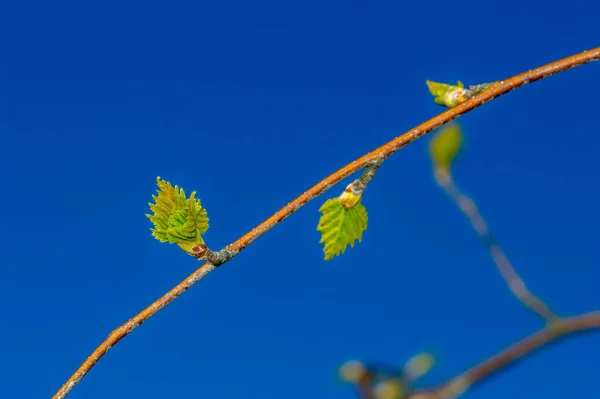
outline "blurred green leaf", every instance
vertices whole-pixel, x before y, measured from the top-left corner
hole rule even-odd
[[[459,125],[455,123],[450,123],[442,128],[434,134],[429,144],[429,153],[436,168],[449,169],[462,149],[463,137],[461,129]]]

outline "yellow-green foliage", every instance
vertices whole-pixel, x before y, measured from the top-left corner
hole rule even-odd
[[[437,132],[434,135],[429,144],[429,149],[432,160],[436,168],[440,168],[445,170],[449,169],[461,150],[463,139],[461,129],[459,125],[455,123],[452,123],[447,125]]]
[[[364,378],[368,376],[372,385],[368,387],[370,396],[374,399],[406,399],[410,393],[414,391],[414,385],[417,380],[430,371],[434,363],[434,359],[432,355],[428,353],[420,353],[407,361],[400,373],[395,372],[391,373],[384,369],[378,370],[378,368],[368,367],[359,361],[354,360],[346,362],[340,369],[340,378],[344,381],[355,384],[366,381]],[[462,386],[460,390],[462,391],[466,388]]]
[[[406,398],[408,391],[408,387],[404,384],[402,380],[395,378],[388,378],[390,379],[385,379],[375,384],[373,391],[373,395],[374,399],[401,399]]]
[[[405,374],[410,380],[415,380],[421,377],[427,373],[431,370],[434,364],[434,357],[429,353],[424,352],[417,355],[413,357],[406,363],[404,367]]]
[[[157,177],[157,184],[159,188],[156,195],[151,196],[156,203],[148,203],[153,214],[147,216],[155,226],[151,228],[152,234],[156,239],[162,242],[176,243],[187,252],[196,244],[203,244],[204,242],[201,236],[208,230],[208,223],[207,212],[201,205],[200,200],[195,198],[195,192],[192,192],[189,198],[186,198],[185,191],[177,186],[173,187],[170,183]]]
[[[468,90],[464,89],[464,85],[460,81],[455,85],[435,82],[427,80],[426,83],[429,89],[430,93],[434,96],[434,100],[437,104],[451,108],[464,101],[468,98]]]
[[[333,198],[326,201],[319,210],[322,214],[317,229],[322,235],[320,242],[324,244],[325,261],[345,251],[347,245],[354,246],[355,239],[361,241],[363,232],[366,230],[368,218],[365,207],[359,202],[352,207],[347,209],[343,206],[339,198]]]

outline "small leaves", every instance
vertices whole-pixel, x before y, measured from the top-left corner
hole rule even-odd
[[[416,391],[416,386],[417,380],[430,371],[434,363],[434,359],[432,355],[428,353],[421,353],[414,356],[405,363],[404,367],[398,368],[393,365],[377,363],[372,363],[366,364],[356,360],[349,361],[342,365],[339,371],[340,377],[343,381],[351,383],[366,397],[377,399],[406,399],[413,396]],[[457,392],[462,392],[465,390],[461,384]]]
[[[426,83],[428,86],[430,93],[434,96],[434,100],[437,104],[451,108],[469,99],[472,95],[469,90],[465,89],[463,84],[459,81],[456,85],[450,85],[448,84],[435,82],[427,80]]]
[[[469,89],[464,88],[463,82],[458,81],[457,85],[453,85],[435,82],[427,80],[426,83],[428,86],[430,93],[434,96],[434,100],[437,104],[451,108],[466,101],[476,95],[486,90],[490,87],[490,83],[485,83],[469,87]]]
[[[324,244],[325,260],[328,260],[344,252],[348,244],[353,248],[356,238],[361,242],[363,232],[366,231],[368,219],[365,207],[358,201],[351,207],[347,209],[342,203],[340,197],[327,200],[319,210],[322,214],[317,229],[322,235],[320,242]]]
[[[162,242],[176,243],[185,251],[190,254],[195,254],[200,247],[205,248],[201,235],[207,231],[208,227],[208,221],[206,209],[202,208],[200,200],[195,198],[195,192],[192,192],[189,198],[186,198],[185,192],[177,186],[173,187],[170,183],[157,177],[158,195],[153,195],[154,203],[149,203],[150,208],[153,213],[152,215],[146,215],[155,226],[151,228],[152,234],[156,239]]]
[[[461,129],[459,125],[455,123],[450,123],[437,132],[430,141],[429,146],[430,155],[434,164],[435,168],[447,171],[455,160],[461,149],[463,139]]]

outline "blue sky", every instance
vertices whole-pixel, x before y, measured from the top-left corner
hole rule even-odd
[[[2,392],[7,397],[48,398],[111,331],[191,273],[199,264],[174,247],[153,240],[146,215],[157,175],[199,194],[212,224],[204,239],[216,249],[239,237],[327,174],[443,110],[432,102],[425,79],[473,84],[501,79],[600,44],[597,1],[436,1],[420,2],[312,1],[290,2],[6,1],[0,11],[0,163],[3,179],[0,204],[4,214],[0,236],[0,325]],[[342,191],[345,182],[301,210],[193,288],[113,348],[71,393],[70,398],[353,398],[353,390],[336,379],[338,365],[352,358],[400,364],[417,351],[432,350],[439,362],[425,382],[434,383],[455,374],[541,326],[512,298],[465,220],[433,182],[424,138],[403,149],[385,163],[363,198],[371,219],[362,244],[336,259],[324,263],[317,230],[319,204]],[[598,81],[600,65],[596,62],[512,92],[459,119],[469,139],[455,172],[458,185],[474,197],[508,255],[533,290],[549,300],[558,312],[571,314],[600,308],[599,181]],[[470,399],[586,397],[596,392],[600,334],[589,334],[552,347],[467,394]]]

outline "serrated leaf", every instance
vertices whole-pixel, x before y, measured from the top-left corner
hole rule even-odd
[[[348,244],[353,248],[355,240],[361,241],[363,232],[366,230],[368,219],[365,207],[359,202],[349,209],[344,208],[339,198],[333,198],[326,201],[319,210],[322,214],[317,229],[322,235],[320,243],[324,244],[325,261],[344,252]]]
[[[203,244],[204,242],[201,236],[208,230],[208,223],[207,212],[201,205],[200,200],[195,198],[196,192],[192,192],[189,198],[187,198],[183,189],[177,186],[173,187],[170,183],[157,177],[157,184],[159,188],[156,195],[151,196],[156,203],[148,203],[153,214],[146,214],[155,227],[151,228],[152,234],[156,239],[162,242],[176,243],[188,253],[191,247],[197,244]]]
[[[429,150],[432,160],[437,168],[448,169],[455,160],[462,148],[463,138],[461,129],[459,125],[455,123],[451,123],[444,127],[436,133],[433,136],[429,144]]]

